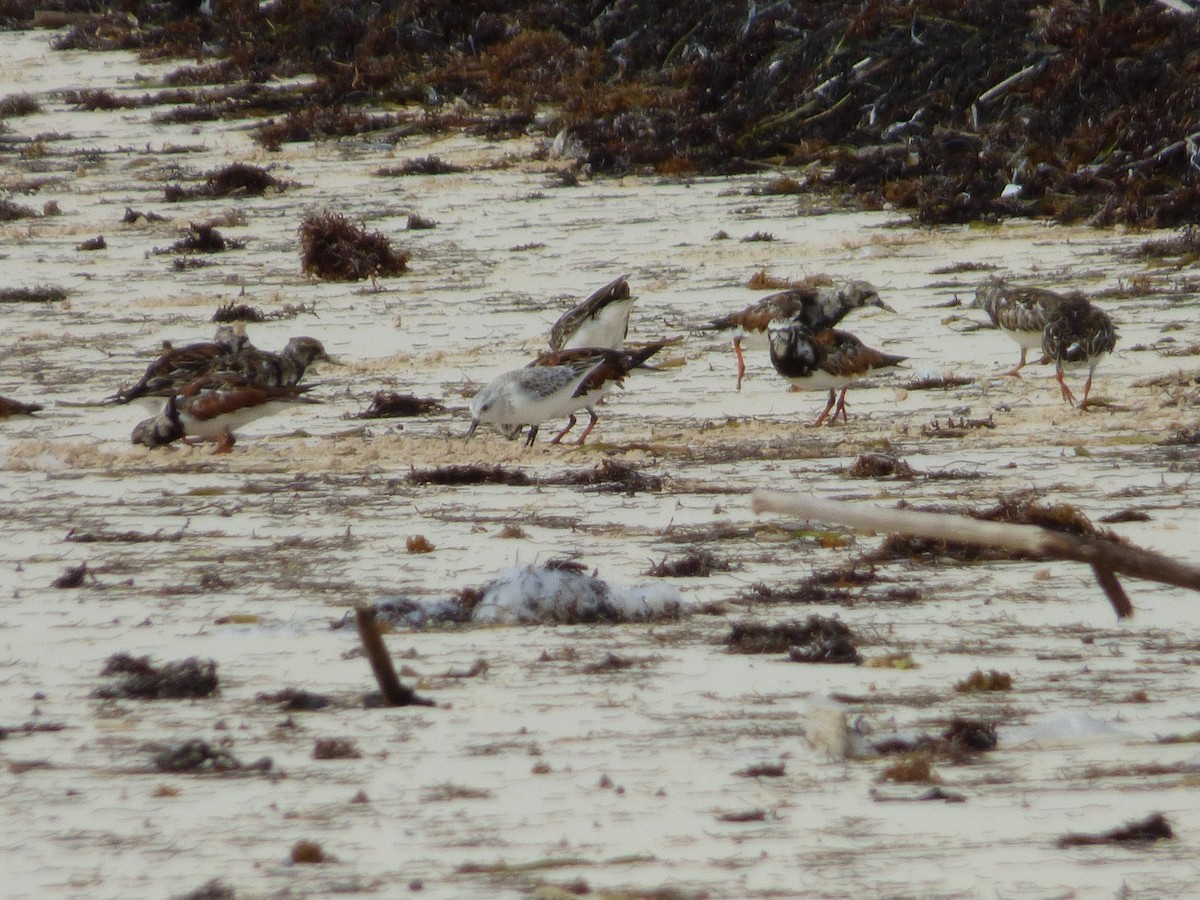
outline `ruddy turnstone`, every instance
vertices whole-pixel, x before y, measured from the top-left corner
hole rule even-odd
[[[189,438],[217,441],[216,453],[228,453],[235,443],[234,429],[277,411],[290,403],[319,403],[315,399],[302,396],[311,387],[295,385],[271,385],[257,384],[235,376],[204,376],[171,393],[160,413],[139,423],[132,432],[131,441],[152,448],[166,445],[178,439],[190,444]]]
[[[746,371],[742,347],[760,348],[768,346],[768,329],[772,322],[795,321],[813,332],[831,328],[852,310],[867,306],[873,306],[892,312],[892,308],[881,300],[876,289],[866,281],[857,280],[841,287],[818,285],[795,288],[772,294],[738,312],[714,320],[706,326],[706,330],[733,332],[733,346],[738,365],[737,386],[739,391]]]
[[[24,403],[10,398],[0,397],[0,419],[21,415],[30,415],[43,409],[43,406],[38,404]]]
[[[236,374],[255,384],[271,386],[290,386],[298,384],[311,364],[320,361],[336,364],[336,360],[328,355],[320,341],[311,337],[297,337],[291,339],[279,354],[252,347],[244,348],[219,360],[210,371]]]
[[[590,421],[577,441],[577,445],[582,445],[599,419],[593,407],[615,388],[624,387],[624,377],[637,368],[653,368],[645,362],[670,342],[658,341],[636,349],[626,350],[616,350],[596,347],[567,349],[543,353],[526,367],[550,367],[593,362],[594,365],[576,390],[577,397],[582,401],[581,405],[589,413]],[[577,420],[573,409],[568,415],[568,424],[549,442],[556,445],[575,426]]]
[[[984,309],[996,327],[1020,346],[1020,359],[1016,366],[1003,374],[1015,377],[1026,364],[1028,350],[1042,347],[1044,327],[1056,310],[1068,301],[1083,298],[1078,292],[1066,295],[1042,288],[1013,285],[1002,279],[993,278],[978,288],[973,306]]]
[[[552,350],[596,347],[620,350],[627,335],[631,309],[636,297],[632,296],[627,281],[628,275],[622,275],[597,291],[560,317],[551,329],[549,344]]]
[[[1063,399],[1073,404],[1075,397],[1064,381],[1064,369],[1088,367],[1088,375],[1079,409],[1086,408],[1095,370],[1100,361],[1115,348],[1117,334],[1110,316],[1105,312],[1082,297],[1076,297],[1059,304],[1047,321],[1043,330],[1041,346],[1046,356],[1056,364],[1056,376]]]
[[[326,353],[320,341],[310,337],[293,337],[279,354],[251,346],[245,335],[234,332],[227,326],[221,326],[213,342],[204,342],[166,351],[148,367],[146,373],[137,384],[108,398],[118,403],[140,400],[156,403],[156,398],[164,398],[198,378],[218,374],[237,376],[247,382],[267,386],[286,386],[298,384],[309,366],[316,361],[337,362]]]
[[[833,414],[830,424],[836,421],[839,413],[847,420],[845,397],[849,385],[872,372],[894,367],[905,361],[907,357],[883,353],[865,346],[854,334],[829,328],[813,332],[797,321],[772,322],[768,329],[770,358],[777,372],[796,386],[808,390],[829,390],[828,404],[813,425],[820,426],[832,410]]]
[[[123,404],[142,399],[149,398],[157,403],[155,395],[172,390],[210,372],[219,361],[232,355],[251,348],[244,332],[229,325],[220,325],[216,330],[213,340],[193,343],[177,348],[164,340],[162,354],[150,364],[139,381],[129,388],[120,390],[106,399],[117,404]]]
[[[528,366],[505,372],[495,378],[472,398],[469,405],[472,422],[465,438],[470,439],[481,423],[488,422],[503,426],[531,425],[525,446],[532,446],[541,421],[568,415],[588,403],[577,392],[589,374],[601,361],[596,358],[585,358],[554,366]]]

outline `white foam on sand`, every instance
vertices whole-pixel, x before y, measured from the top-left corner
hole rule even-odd
[[[628,622],[678,618],[683,611],[683,598],[678,588],[663,582],[650,582],[627,588],[571,569],[527,566],[511,568],[482,588],[483,597],[473,610],[472,621],[483,624],[571,623],[603,621]]]

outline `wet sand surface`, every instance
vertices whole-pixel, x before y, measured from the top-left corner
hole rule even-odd
[[[244,122],[162,125],[156,107],[83,113],[62,100],[62,90],[95,86],[140,97],[169,69],[122,54],[54,53],[47,32],[0,33],[7,66],[0,94],[34,93],[42,107],[0,135],[2,189],[23,206],[56,202],[62,214],[0,223],[1,288],[64,287],[64,302],[0,304],[0,395],[46,406],[37,416],[0,420],[0,755],[5,763],[0,831],[8,896],[174,896],[218,878],[241,896],[421,895],[436,897],[753,897],[1190,896],[1197,878],[1197,596],[1175,588],[1129,581],[1136,617],[1119,624],[1088,571],[1065,563],[890,561],[838,605],[757,603],[755,585],[783,590],[877,547],[881,538],[750,513],[747,494],[758,486],[879,502],[977,509],[1019,492],[1076,507],[1093,520],[1133,511],[1112,529],[1138,545],[1196,558],[1197,267],[1135,254],[1151,236],[1022,222],[928,231],[894,224],[889,213],[820,213],[820,200],[758,193],[768,177],[564,181],[541,139],[494,143],[464,136],[294,144],[270,154],[251,141]],[[400,629],[386,636],[404,678],[436,708],[362,709],[372,678],[347,614],[355,605],[399,597],[448,597],[513,567],[571,556],[621,586],[651,581],[650,566],[703,549],[732,568],[678,580],[687,614],[658,624]],[[310,378],[321,401],[246,425],[228,456],[204,446],[147,450],[128,441],[144,410],[99,402],[138,377],[162,345],[210,338],[214,310],[232,301],[282,315],[247,329],[256,345],[277,351],[292,335],[315,335],[344,365],[318,365]],[[468,396],[497,374],[532,359],[562,311],[623,272],[636,295],[629,339],[684,338],[599,408],[600,421],[586,446],[522,445],[485,426],[466,443]],[[873,347],[909,356],[908,369],[850,389],[848,424],[812,429],[825,395],[790,392],[759,350],[739,393],[730,343],[698,327],[767,293],[745,286],[757,271],[788,280],[815,274],[871,280],[896,312],[854,312],[842,324]],[[1063,403],[1049,365],[1004,378],[1019,349],[964,304],[989,274],[1096,296],[1120,329],[1118,350],[1101,365],[1086,413]],[[942,731],[954,716],[998,723],[999,747],[965,761],[935,760],[933,777],[965,803],[916,800],[932,786],[879,780],[893,759],[830,759],[816,734],[819,711],[835,700],[860,732]],[[301,275],[296,230],[305,213],[322,207],[350,216],[413,254],[407,275],[347,285]],[[801,621],[813,612],[840,617],[856,634],[866,665],[814,665],[726,650],[732,623]],[[94,699],[104,661],[114,654],[217,661],[220,693],[202,700]],[[540,481],[620,465],[662,479],[658,488],[415,484],[411,473],[448,464],[503,466]],[[232,161],[265,167],[291,186],[265,196],[165,203],[166,185],[190,184]],[[271,768],[219,774],[167,774],[154,768],[155,749],[195,738]],[[1158,811],[1177,834],[1152,846],[1058,848],[1062,834],[1100,832]],[[354,418],[380,389],[443,400],[444,414],[384,421]],[[160,252],[203,221],[245,248],[189,257]],[[913,468],[911,477],[851,478],[849,466],[866,452],[890,452]],[[428,155],[469,167],[463,174],[381,178],[378,169]],[[331,696],[328,709],[293,712],[261,697],[293,687]],[[1011,674],[1010,691],[960,692],[954,686],[977,669]],[[315,741],[349,739],[358,758],[314,759]],[[330,859],[319,866],[291,862],[298,841],[315,841]],[[949,390],[905,387],[925,375],[973,379]],[[52,587],[66,569],[87,563],[79,587]],[[437,222],[435,229],[405,231],[410,212]],[[122,223],[127,207],[166,218]],[[770,763],[778,777],[740,774]],[[102,233],[106,250],[76,249]],[[434,550],[408,552],[418,535]]]

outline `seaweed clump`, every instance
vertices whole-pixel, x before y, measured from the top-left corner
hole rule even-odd
[[[730,561],[719,556],[707,548],[699,548],[690,550],[681,556],[671,560],[664,559],[650,567],[645,574],[654,577],[708,577],[714,572],[722,572],[733,571],[734,565]]]
[[[412,394],[402,394],[390,391],[377,391],[373,397],[371,405],[366,409],[356,414],[355,418],[366,419],[409,417],[433,414],[443,412],[446,406],[440,401],[433,398],[419,398]]]
[[[177,202],[195,199],[216,198],[235,196],[263,196],[268,190],[283,191],[288,183],[278,179],[262,168],[242,163],[234,163],[210,173],[204,183],[192,188],[184,188],[178,185],[169,185],[164,192],[167,202]]]
[[[352,281],[370,278],[403,274],[407,269],[408,253],[393,249],[389,238],[377,231],[368,233],[364,228],[354,225],[343,215],[326,210],[308,214],[299,226],[301,265],[302,271],[323,279],[337,281]]]
[[[302,133],[315,138],[373,126],[368,115],[342,106],[388,103],[425,105],[430,115],[396,129],[543,130],[549,136],[568,130],[579,161],[595,173],[651,169],[668,176],[749,171],[765,159],[797,168],[767,189],[786,194],[823,186],[869,208],[904,208],[921,224],[964,222],[1018,215],[1108,225],[1124,223],[1165,227],[1200,222],[1200,186],[1192,163],[1200,19],[1164,3],[1012,2],[989,0],[848,3],[843,0],[749,5],[731,0],[677,0],[667,11],[655,4],[433,3],[417,0],[388,4],[351,0],[345,3],[224,3],[221,16],[181,15],[178,4],[137,4],[138,18],[114,13],[89,17],[54,43],[60,48],[137,49],[147,58],[194,57],[199,46],[223,57],[185,70],[180,81],[243,79],[252,84],[311,72],[326,111],[297,113],[271,141]],[[212,104],[208,115],[230,115],[230,109]],[[258,115],[253,101],[235,112]]]
[[[124,653],[118,653],[108,659],[101,671],[102,676],[119,676],[120,680],[116,686],[98,688],[91,694],[96,699],[173,699],[209,697],[218,689],[217,666],[214,660],[202,661],[195,657],[154,666],[147,657],[136,658]]]
[[[791,660],[798,662],[827,663],[857,663],[861,661],[851,629],[840,620],[813,614],[806,621],[767,625],[756,623],[735,623],[725,642],[732,652],[754,654],[786,652]]]
[[[1021,496],[1001,497],[996,506],[981,510],[967,510],[967,516],[983,521],[1032,525],[1081,537],[1088,537],[1119,542],[1120,538],[1109,530],[1096,528],[1084,514],[1071,504],[1046,504]],[[887,537],[876,551],[868,555],[867,561],[872,563],[903,559],[922,559],[947,558],[958,561],[1040,560],[1044,557],[997,547],[986,547],[954,542],[893,534]]]

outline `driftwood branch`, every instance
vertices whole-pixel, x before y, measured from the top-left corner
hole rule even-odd
[[[434,706],[434,702],[418,695],[400,682],[382,638],[376,618],[376,612],[373,608],[361,607],[355,611],[356,623],[362,643],[386,704],[393,706],[415,705]]]
[[[1120,619],[1132,615],[1132,604],[1116,577],[1117,573],[1200,591],[1200,569],[1155,552],[1099,539],[1053,531],[1036,526],[981,521],[958,515],[883,508],[871,504],[824,500],[805,495],[759,490],[752,495],[752,507],[756,513],[773,512],[842,525],[868,531],[891,533],[1004,549],[1052,558],[1079,562],[1090,566]]]

